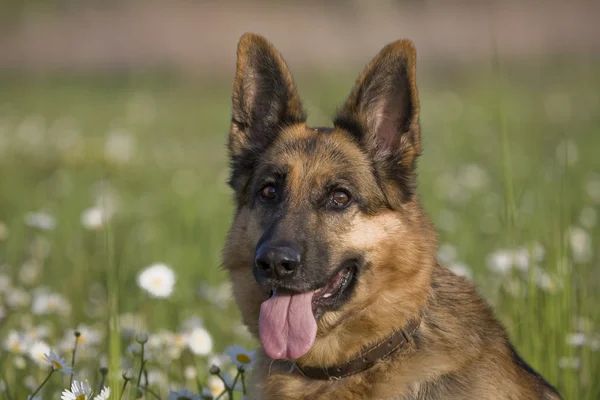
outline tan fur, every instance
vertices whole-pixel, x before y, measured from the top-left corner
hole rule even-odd
[[[340,113],[342,121],[355,121],[360,132],[366,132],[359,141],[352,139],[348,131],[337,126],[325,133],[306,126],[291,76],[278,52],[263,38],[249,33],[240,40],[234,92],[234,120],[230,134],[230,153],[233,164],[232,181],[237,193],[238,207],[223,252],[223,264],[229,273],[238,307],[251,333],[258,338],[258,320],[261,303],[268,298],[268,292],[259,286],[252,273],[256,246],[270,226],[276,226],[280,235],[295,235],[300,232],[328,252],[329,264],[323,272],[330,275],[348,254],[358,253],[364,256],[364,265],[353,294],[341,308],[327,312],[318,321],[318,333],[313,347],[295,363],[302,366],[331,366],[345,362],[359,355],[362,348],[378,342],[406,325],[410,319],[423,315],[420,329],[406,350],[394,354],[364,372],[335,381],[319,381],[305,378],[287,362],[269,359],[261,350],[252,378],[250,399],[559,399],[559,395],[539,376],[529,370],[513,351],[506,333],[472,283],[436,263],[437,234],[408,183],[399,181],[389,172],[401,164],[409,179],[415,159],[421,152],[418,97],[416,86],[416,53],[411,41],[399,41],[385,47],[363,71]],[[253,170],[236,169],[235,165],[276,166],[287,174],[281,189],[285,196],[285,212],[275,220],[251,199],[255,192]],[[362,208],[356,204],[342,212],[326,212],[319,205],[319,190],[334,179],[351,174],[354,188],[364,199]],[[399,64],[406,76],[405,91],[395,93],[388,80],[377,81],[381,74],[391,74]],[[253,108],[264,82],[270,83],[262,90],[273,90],[273,109],[284,110],[276,114],[269,113],[270,108]],[[290,123],[253,126],[257,121],[248,117],[251,112],[264,112],[267,118],[289,115]],[[248,62],[256,66],[263,58],[268,65],[277,65],[276,76],[255,76],[257,69],[248,70]],[[393,113],[396,102],[405,106],[400,113],[407,126],[398,139],[388,134],[399,126]],[[389,93],[380,98],[379,90]],[[276,125],[277,132],[267,131]],[[388,136],[375,136],[381,131]]]

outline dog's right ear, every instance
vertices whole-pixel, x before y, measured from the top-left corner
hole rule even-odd
[[[285,62],[274,46],[263,37],[252,33],[246,33],[240,39],[237,50],[237,64],[232,97],[232,123],[228,141],[229,154],[234,167],[244,162],[246,168],[253,158],[261,154],[272,142],[282,128],[288,125],[306,122],[306,116],[295,88],[294,82]]]

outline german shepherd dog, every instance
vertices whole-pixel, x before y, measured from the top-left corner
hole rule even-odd
[[[421,153],[420,112],[416,80],[416,52],[411,40],[402,40],[386,45],[362,72],[345,103],[338,109],[331,128],[309,127],[291,75],[284,60],[270,42],[258,35],[246,33],[239,40],[232,100],[232,119],[228,142],[231,186],[235,193],[236,211],[223,251],[223,266],[228,272],[244,324],[261,343],[253,373],[249,397],[253,399],[561,399],[559,393],[516,354],[506,332],[472,283],[437,263],[437,233],[420,205],[416,189],[416,160]]]

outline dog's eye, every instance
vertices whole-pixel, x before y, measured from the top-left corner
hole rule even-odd
[[[347,206],[350,203],[351,199],[350,194],[344,191],[339,190],[334,192],[333,193],[331,197],[331,201],[336,207],[343,208]]]
[[[277,194],[277,189],[272,185],[265,185],[261,190],[261,194],[262,198],[269,200],[271,200],[275,198]]]

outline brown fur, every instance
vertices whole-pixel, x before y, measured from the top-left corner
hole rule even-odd
[[[230,275],[236,300],[244,322],[257,338],[260,304],[268,298],[268,292],[257,283],[252,271],[257,244],[267,236],[300,241],[305,247],[306,277],[326,277],[350,256],[360,260],[361,267],[351,296],[337,309],[325,312],[318,321],[318,332],[314,346],[296,362],[307,366],[333,366],[355,358],[364,347],[375,343],[404,327],[408,320],[421,314],[423,318],[420,328],[407,349],[358,374],[335,381],[319,381],[305,378],[285,362],[270,359],[260,351],[254,374],[250,398],[264,399],[559,399],[558,393],[519,358],[490,308],[469,282],[436,263],[437,234],[421,208],[416,191],[415,165],[421,150],[418,97],[416,83],[416,53],[411,41],[403,40],[388,45],[368,64],[342,108],[338,112],[332,129],[309,128],[291,76],[283,59],[270,43],[260,36],[246,33],[239,42],[237,69],[234,85],[232,125],[229,138],[231,169],[230,183],[236,192],[237,210],[223,253],[223,263]],[[328,209],[327,195],[340,182],[349,187],[353,197],[353,204],[342,211]],[[267,206],[255,199],[263,181],[273,176],[282,193],[277,205]]]

